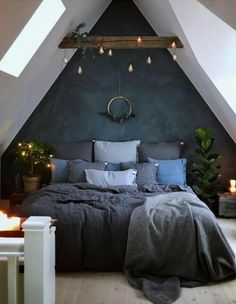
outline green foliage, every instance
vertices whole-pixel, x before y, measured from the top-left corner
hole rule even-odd
[[[18,143],[15,149],[16,158],[16,162],[17,162],[23,165],[26,171],[26,175],[31,176],[33,176],[37,175],[37,169],[39,169],[43,167],[50,167],[50,157],[52,157],[48,147],[45,145],[36,141],[24,141]]]
[[[81,29],[85,27],[87,25],[84,23],[80,23],[72,33],[71,36],[75,42],[82,39],[82,38],[87,37],[88,33],[86,32],[81,33]]]
[[[195,150],[197,157],[197,162],[192,164],[192,172],[194,177],[194,181],[193,188],[195,192],[199,197],[202,200],[206,203],[209,203],[215,200],[217,194],[216,191],[217,180],[219,173],[220,165],[219,167],[218,161],[221,156],[218,154],[211,153],[212,148],[216,139],[213,136],[214,131],[210,128],[197,128],[195,132],[197,147]]]

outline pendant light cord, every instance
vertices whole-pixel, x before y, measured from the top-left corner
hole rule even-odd
[[[119,66],[118,73],[118,96],[120,96],[120,68]]]

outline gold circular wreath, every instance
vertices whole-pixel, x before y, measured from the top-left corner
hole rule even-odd
[[[110,119],[114,121],[122,123],[123,122],[129,119],[135,116],[134,115],[132,112],[132,105],[128,98],[127,98],[123,96],[115,96],[117,97],[113,97],[108,103],[107,108],[107,114]],[[128,104],[129,110],[126,114],[123,114],[118,116],[113,114],[111,110],[111,106],[114,101],[118,99],[121,100],[127,103]]]

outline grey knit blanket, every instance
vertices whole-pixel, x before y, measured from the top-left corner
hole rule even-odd
[[[147,198],[145,203],[134,210],[131,216],[128,233],[128,239],[125,260],[125,273],[130,283],[137,288],[141,289],[151,302],[158,304],[163,304],[172,303],[181,295],[181,286],[193,287],[212,282],[218,281],[235,276],[235,257],[213,214],[204,203],[199,200],[196,196],[188,193],[178,192],[175,193],[165,194]]]

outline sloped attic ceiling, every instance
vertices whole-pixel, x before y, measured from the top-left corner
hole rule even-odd
[[[25,122],[51,86],[63,69],[63,63],[64,51],[58,49],[58,44],[68,32],[71,32],[76,26],[82,22],[86,22],[86,26],[85,30],[88,31],[92,28],[112,0],[59,0],[62,1],[66,9],[40,46],[26,67],[18,78],[0,71],[0,155],[2,154]],[[0,38],[1,42],[0,49],[0,60],[5,54],[36,10],[45,0],[2,0],[0,3]],[[24,46],[23,53],[30,46],[30,42]],[[66,55],[69,59],[73,53],[68,51]],[[51,12],[48,12],[48,16],[51,16]],[[35,29],[36,35],[39,29]],[[50,0],[55,3],[57,0]]]
[[[219,9],[211,6],[214,1],[206,0],[184,0],[180,1],[174,0],[134,0],[135,3],[158,34],[163,35],[178,35],[186,47],[178,52],[178,63],[193,83],[232,138],[236,141],[236,116],[235,112],[236,106],[236,94],[235,90],[236,72],[234,68],[236,61],[234,54],[236,42],[236,34],[235,30],[219,18]],[[18,79],[0,71],[0,155],[2,154],[60,73],[63,67],[63,61],[64,51],[57,48],[59,43],[65,35],[82,22],[86,22],[87,26],[86,30],[89,31],[107,7],[112,0],[63,0],[66,10],[41,45]],[[43,0],[1,0],[0,5],[0,35],[1,39],[0,58],[3,56],[26,23]],[[231,10],[224,9],[224,20],[228,17]],[[231,0],[224,0],[224,6],[230,5]],[[67,57],[73,54],[67,51]],[[217,9],[218,18],[214,13]]]
[[[222,20],[219,16],[225,15],[223,19],[232,20],[230,9],[224,9],[223,14],[219,12],[219,7],[214,6],[214,3],[219,1],[201,0],[201,3],[197,0],[149,0],[145,1],[141,0],[134,0],[134,2],[155,30],[160,35],[170,35],[175,34],[180,38],[184,45],[184,49],[177,52],[177,62],[205,100],[211,109],[235,142],[236,142],[236,68],[235,70],[236,62],[235,50],[236,44],[236,31]],[[232,4],[230,0],[221,1],[221,6],[232,8]],[[218,16],[211,11],[217,11]]]
[[[213,0],[199,0],[199,2],[200,2],[205,6],[213,13],[221,19],[226,23],[235,29],[236,29],[236,20],[235,16],[236,10],[236,1],[232,0],[223,0],[225,1],[217,0],[219,1]]]

